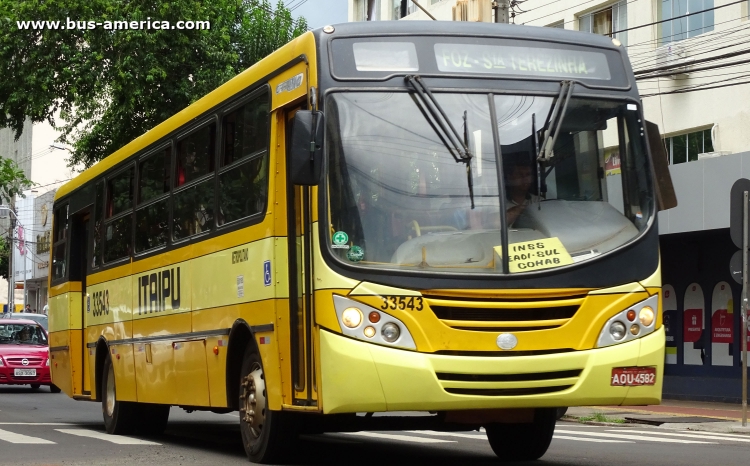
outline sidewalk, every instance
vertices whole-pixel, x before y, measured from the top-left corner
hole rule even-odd
[[[741,427],[742,405],[735,404],[664,400],[661,405],[624,407],[618,406],[584,407],[569,408],[564,419],[583,422],[600,423],[613,423],[620,426],[624,423],[636,423],[652,425],[667,429],[688,430],[730,433],[743,433],[750,434],[750,407],[748,411],[748,427]]]

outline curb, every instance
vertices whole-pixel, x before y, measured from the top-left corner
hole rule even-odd
[[[621,423],[604,422],[594,421],[581,421],[582,417],[578,417],[567,415],[565,415],[559,420],[564,421],[575,422],[581,424],[598,426],[613,427],[621,427],[627,424],[632,424],[626,420]]]

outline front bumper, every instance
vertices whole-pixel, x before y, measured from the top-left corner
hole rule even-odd
[[[320,331],[320,349],[323,409],[325,413],[402,411],[432,411],[503,408],[551,407],[594,405],[639,405],[660,403],[662,390],[665,336],[662,326],[653,333],[637,340],[604,348],[536,356],[507,356],[503,357],[447,356],[401,350],[358,341],[323,330]],[[652,366],[657,368],[656,385],[631,387],[610,386],[612,367]]]

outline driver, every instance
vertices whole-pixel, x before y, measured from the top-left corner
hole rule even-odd
[[[28,343],[32,342],[33,334],[32,328],[29,326],[24,326],[19,332],[18,337],[19,341],[24,343]]]
[[[533,180],[532,166],[518,161],[511,167],[508,179],[506,183],[508,195],[507,200],[506,220],[509,227],[513,225],[514,223],[529,204],[539,202],[540,197],[530,192],[530,190]]]

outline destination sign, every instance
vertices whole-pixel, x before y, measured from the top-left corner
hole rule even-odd
[[[602,80],[610,80],[611,76],[606,55],[599,52],[552,48],[506,46],[502,45],[454,44],[439,43],[434,45],[435,56],[438,69],[443,72],[470,73],[484,73],[491,74]]]

